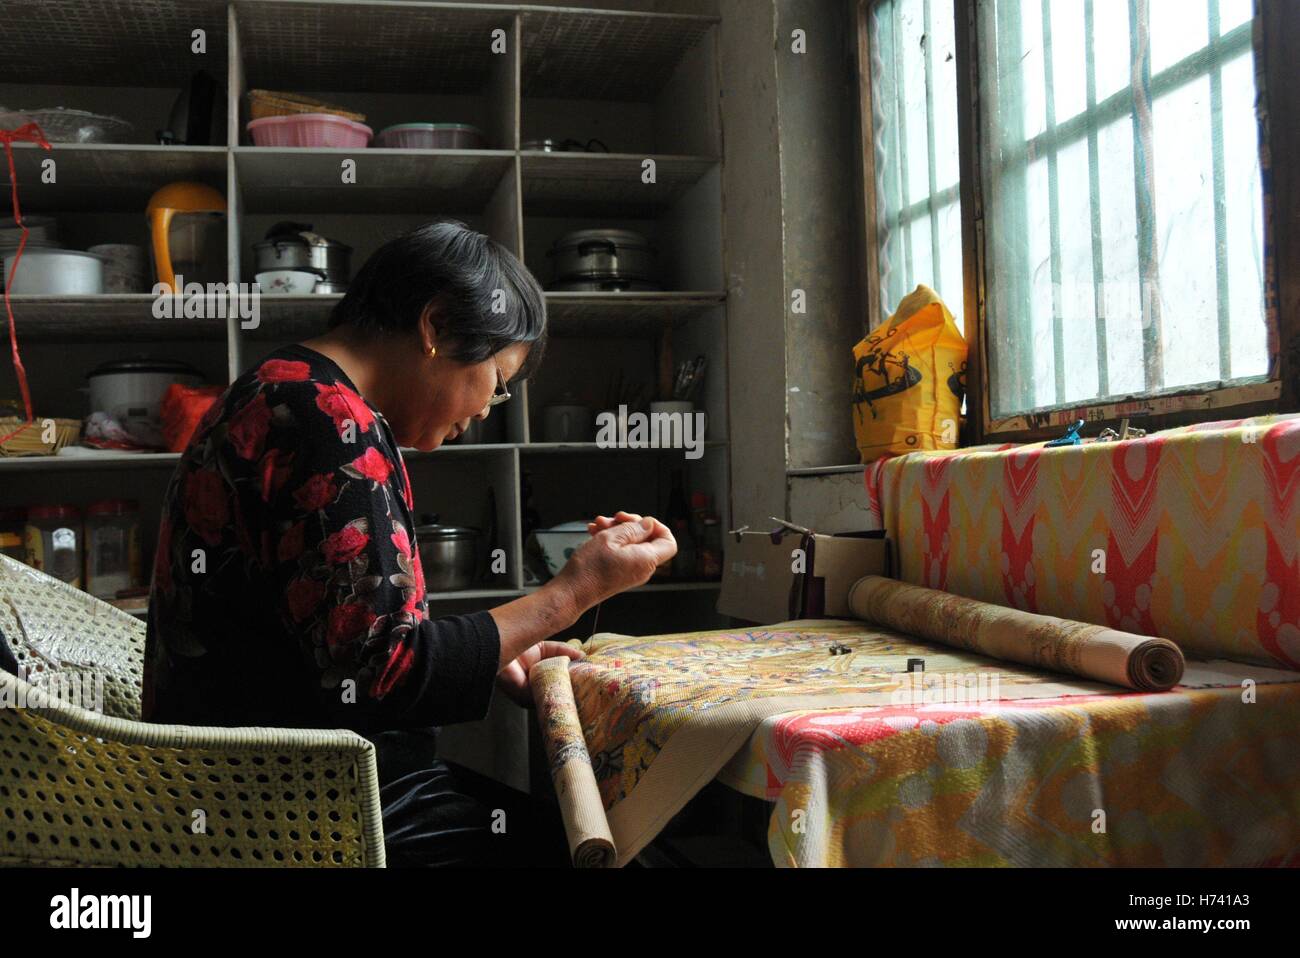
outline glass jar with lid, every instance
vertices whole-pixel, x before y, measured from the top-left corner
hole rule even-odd
[[[83,539],[81,513],[74,505],[35,505],[28,510],[25,538],[26,561],[31,566],[78,588],[82,581]]]

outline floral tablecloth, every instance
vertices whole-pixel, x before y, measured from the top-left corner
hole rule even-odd
[[[602,633],[582,644],[588,658],[567,666],[577,721],[556,724],[572,741],[550,741],[548,753],[586,752],[621,865],[632,859],[702,787],[715,778],[776,802],[769,841],[777,864],[1255,864],[1287,856],[1300,844],[1300,684],[1292,672],[1189,660],[1184,683],[1173,692],[1141,694],[995,660],[851,620],[800,620],[760,628],[639,637]],[[905,669],[908,658],[924,657],[927,688]]]
[[[1244,702],[1242,688],[1120,694],[996,703],[792,711],[767,718],[717,778],[744,793],[774,801],[767,842],[778,866],[1176,866],[1300,864],[1300,683],[1257,686],[1254,701]]]

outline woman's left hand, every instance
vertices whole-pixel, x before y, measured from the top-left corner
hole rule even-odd
[[[499,672],[497,678],[497,687],[513,701],[522,707],[532,709],[534,705],[529,678],[529,670],[543,659],[560,656],[575,660],[583,658],[585,654],[580,650],[563,642],[553,641],[542,641],[530,647]]]

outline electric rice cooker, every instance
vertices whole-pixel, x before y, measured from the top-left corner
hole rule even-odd
[[[141,358],[105,362],[88,373],[90,411],[105,413],[118,421],[132,437],[147,444],[154,442],[161,432],[160,406],[167,388],[174,383],[190,386],[203,384],[203,376],[196,368],[182,362]]]

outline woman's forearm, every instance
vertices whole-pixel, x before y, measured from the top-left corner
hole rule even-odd
[[[498,670],[502,669],[530,647],[573,625],[586,609],[562,579],[553,579],[534,592],[489,610],[498,627],[501,651]]]
[[[671,532],[653,517],[638,518],[628,513],[618,513],[628,520],[601,527],[604,516],[593,523],[592,538],[574,552],[557,575],[539,590],[522,598],[489,610],[498,627],[501,652],[499,670],[510,664],[528,648],[571,626],[588,609],[607,598],[647,582],[658,565],[672,558],[677,548]]]

